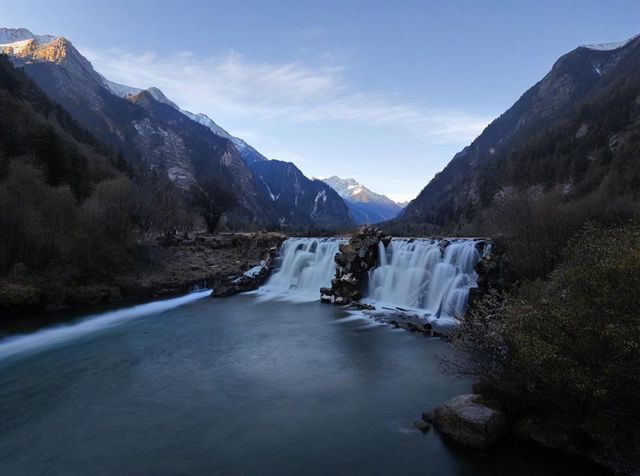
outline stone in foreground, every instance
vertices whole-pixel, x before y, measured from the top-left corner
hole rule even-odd
[[[478,394],[469,394],[456,397],[435,408],[433,415],[435,424],[439,431],[452,440],[465,445],[481,449],[486,449],[497,440],[505,436],[507,431],[506,419],[504,413],[499,404]]]

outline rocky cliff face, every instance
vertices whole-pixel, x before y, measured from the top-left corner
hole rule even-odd
[[[621,132],[631,127],[636,130],[637,113],[634,104],[640,90],[639,72],[640,38],[636,37],[627,42],[606,48],[588,46],[580,47],[560,58],[546,76],[529,90],[508,110],[488,126],[479,137],[454,157],[444,170],[436,175],[415,200],[410,203],[395,223],[401,227],[411,227],[431,232],[453,233],[470,233],[476,230],[496,196],[512,187],[523,189],[537,187],[543,191],[562,186],[575,189],[589,176],[589,170],[608,167],[611,163],[597,163],[598,153],[616,153],[608,142]],[[603,173],[594,178],[593,189],[603,182]],[[579,151],[581,156],[573,156],[571,151]],[[602,113],[594,114],[600,108]]]

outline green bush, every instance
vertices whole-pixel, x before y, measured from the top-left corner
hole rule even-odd
[[[588,223],[567,248],[563,262],[550,275],[548,280],[522,284],[518,290],[503,298],[494,293],[467,315],[452,339],[453,346],[462,352],[461,357],[455,364],[458,371],[474,375],[480,379],[482,391],[499,398],[514,418],[539,417],[558,424],[573,438],[579,438],[609,454],[621,454],[625,460],[640,465],[640,227],[629,225],[613,229]]]

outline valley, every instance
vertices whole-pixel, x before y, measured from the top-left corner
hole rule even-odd
[[[288,23],[291,9],[273,6],[288,26],[278,33],[239,6],[200,5],[217,28],[183,26],[198,20],[194,8],[176,13],[175,28],[162,29],[161,7],[148,10],[148,32],[87,34],[70,27],[80,41],[24,28],[0,27],[0,414],[0,474],[302,474],[573,475],[640,474],[640,312],[640,34],[619,42],[574,45],[596,27],[583,11],[569,12],[592,26],[565,36],[548,27],[563,43],[533,43],[525,51],[505,50],[503,39],[490,43],[504,58],[476,46],[493,34],[486,30],[476,38],[447,32],[446,41],[403,43],[439,30],[426,5],[399,6],[375,21],[368,17],[379,5],[343,17],[363,19],[347,31]],[[512,104],[488,123],[485,108],[507,103]],[[519,87],[526,82],[515,101],[501,89]],[[323,11],[319,18],[343,21],[335,11]],[[351,31],[377,25],[359,40]],[[479,22],[465,10],[463,27]],[[134,14],[117,17],[130,29]],[[110,48],[90,46],[108,38]],[[209,39],[230,42],[224,50]],[[387,27],[396,34],[382,41]]]

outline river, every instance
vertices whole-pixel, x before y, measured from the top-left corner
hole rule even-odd
[[[470,381],[442,374],[439,359],[449,351],[444,341],[372,324],[335,307],[314,302],[298,303],[264,299],[255,294],[215,300],[195,294],[178,301],[170,300],[94,316],[64,326],[23,336],[5,338],[0,343],[0,475],[301,475],[341,474],[384,475],[567,475],[600,474],[598,469],[581,461],[519,443],[505,442],[489,452],[471,450],[445,442],[435,430],[422,435],[411,424],[425,411],[453,396],[470,391]]]

